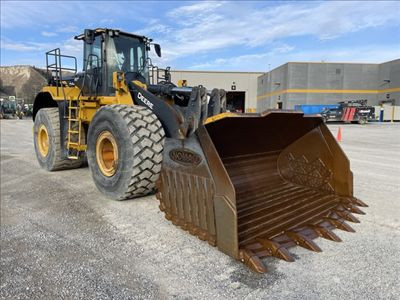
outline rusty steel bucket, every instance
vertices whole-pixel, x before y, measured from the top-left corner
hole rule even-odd
[[[286,248],[298,245],[317,252],[322,251],[312,240],[318,236],[337,242],[342,240],[331,230],[336,228],[351,232],[355,231],[344,221],[359,222],[351,213],[364,214],[357,206],[366,206],[363,202],[353,197],[353,180],[348,159],[322,120],[320,116],[304,116],[302,112],[269,110],[261,114],[226,114],[199,127],[195,134],[184,140],[167,139],[165,143],[163,165],[158,185],[157,197],[160,201],[160,209],[164,212],[167,219],[231,256],[241,261],[256,272],[265,273],[267,269],[260,259],[268,256],[272,256],[288,261],[295,260]]]

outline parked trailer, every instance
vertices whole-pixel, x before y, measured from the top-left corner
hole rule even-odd
[[[355,123],[364,124],[369,121],[373,121],[375,113],[375,107],[367,105],[367,100],[352,100],[348,101],[340,102],[338,108],[330,109],[326,109],[320,113],[325,122],[336,122]]]
[[[356,122],[362,124],[366,123],[366,122],[375,120],[374,113],[375,115],[375,108],[372,106],[367,106],[366,100],[353,100],[349,101],[339,102],[338,104],[308,105],[295,105],[295,110],[302,111],[305,115],[317,114],[321,114],[325,122]]]
[[[301,111],[305,113],[303,114],[319,114],[323,111],[327,109],[334,109],[339,108],[339,105],[337,104],[326,104],[318,105],[320,104],[314,105],[308,105],[301,104],[303,105],[295,105],[294,109],[297,111]]]

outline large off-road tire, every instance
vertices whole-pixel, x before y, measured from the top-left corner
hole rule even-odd
[[[88,134],[88,145],[87,156],[93,179],[99,190],[107,196],[116,200],[125,200],[150,194],[154,192],[156,180],[158,179],[161,168],[165,133],[159,120],[149,109],[140,106],[118,105],[109,105],[101,108],[97,111],[89,127]]]
[[[33,134],[34,138],[34,145],[37,159],[41,167],[49,171],[54,171],[58,170],[71,169],[80,167],[82,163],[82,159],[75,160],[65,159],[61,159],[60,129],[60,125],[59,112],[58,108],[50,107],[52,108],[43,108],[39,110],[35,118]]]

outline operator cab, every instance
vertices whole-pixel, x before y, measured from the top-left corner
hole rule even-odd
[[[84,41],[83,73],[79,73],[74,83],[81,88],[84,94],[89,95],[107,95],[111,96],[115,94],[115,90],[113,87],[113,72],[123,72],[127,81],[138,80],[144,84],[149,84],[148,53],[152,40],[146,37],[111,29],[94,29],[96,30],[85,29],[84,33],[75,37],[75,39]],[[159,44],[154,44],[157,55],[161,57],[161,50]]]

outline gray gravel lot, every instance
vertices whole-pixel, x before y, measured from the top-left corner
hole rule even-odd
[[[28,120],[1,120],[1,268],[0,297],[4,299],[53,299],[57,298],[94,299],[276,299],[399,299],[400,289],[400,124],[341,125],[343,140],[341,144],[350,159],[354,175],[355,195],[370,205],[365,216],[357,216],[362,224],[351,224],[357,233],[335,231],[345,242],[336,243],[321,239],[316,240],[324,252],[316,254],[298,247],[289,249],[297,259],[293,264],[275,259],[268,259],[269,273],[261,275],[252,272],[241,264],[168,222],[158,208],[158,201],[152,196],[130,201],[118,202],[105,199],[97,190],[92,182],[88,168],[50,173],[40,169],[36,161],[32,143],[32,122]],[[338,125],[330,125],[331,130],[336,133]]]

